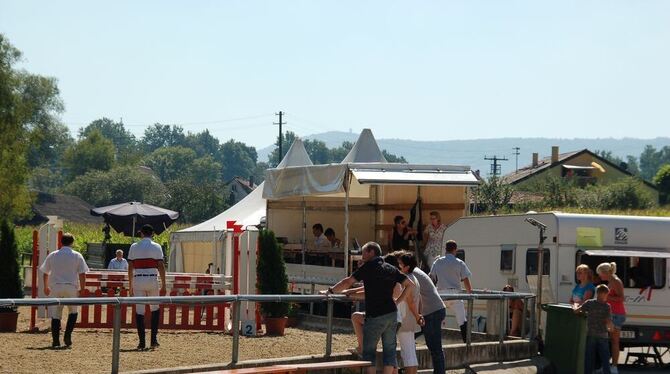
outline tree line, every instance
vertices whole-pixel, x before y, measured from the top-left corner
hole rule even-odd
[[[178,125],[157,123],[146,128],[142,136],[137,137],[125,128],[122,122],[103,117],[93,121],[73,135],[58,116],[65,110],[56,79],[33,74],[15,67],[21,60],[21,52],[0,34],[0,149],[0,212],[9,219],[29,218],[35,191],[72,194],[95,206],[100,206],[130,201],[139,201],[180,211],[184,222],[198,222],[214,216],[231,205],[227,182],[238,176],[259,183],[263,180],[265,169],[280,163],[277,149],[265,161],[259,160],[256,149],[233,139],[221,142],[207,130],[199,132],[188,132]],[[354,144],[347,142],[336,148],[328,148],[323,141],[307,140],[303,143],[315,164],[340,162]],[[296,135],[288,130],[283,137],[283,149],[288,150]],[[405,162],[404,158],[384,152],[389,161]]]

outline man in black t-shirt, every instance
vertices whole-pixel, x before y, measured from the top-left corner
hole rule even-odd
[[[396,304],[402,301],[406,301],[409,309],[420,325],[424,324],[423,317],[417,312],[417,307],[410,298],[405,299],[408,291],[416,286],[395,267],[385,263],[381,257],[381,249],[378,243],[368,242],[362,248],[362,257],[363,265],[350,276],[342,280],[332,287],[328,288],[327,293],[339,293],[349,288],[358,281],[363,281],[365,292],[366,315],[364,324],[363,341],[363,360],[369,361],[374,364],[367,368],[367,373],[372,374],[376,372],[375,362],[377,342],[382,339],[384,374],[391,374],[397,365],[396,352],[397,309]],[[393,291],[397,282],[403,286],[403,291],[397,299],[393,299]]]

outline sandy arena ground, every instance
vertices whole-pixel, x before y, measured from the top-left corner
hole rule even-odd
[[[111,329],[75,329],[73,336],[73,345],[71,349],[55,350],[50,348],[51,340],[51,333],[0,333],[0,351],[3,355],[0,365],[0,373],[109,373],[111,368],[111,356],[112,334]],[[137,336],[134,330],[122,330],[121,339],[120,370],[124,371],[206,364],[225,363],[230,361],[232,346],[232,337],[224,334],[193,331],[183,332],[164,330],[159,332],[160,348],[154,351],[136,352]],[[324,354],[325,350],[325,332],[318,332],[295,329],[288,329],[285,337],[257,337],[240,339],[240,360]],[[354,335],[342,334],[333,334],[333,352],[345,352],[348,348],[357,346]],[[18,331],[27,331],[29,326],[30,308],[20,308]],[[48,319],[40,325],[48,326]],[[147,330],[147,342],[150,336]]]

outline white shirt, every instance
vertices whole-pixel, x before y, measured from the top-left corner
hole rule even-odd
[[[461,282],[463,279],[471,277],[472,274],[466,264],[461,260],[451,254],[448,254],[437,259],[433,264],[430,273],[430,277],[435,280],[438,291],[442,292],[449,289],[456,289],[461,290]]]
[[[49,286],[52,287],[57,284],[69,284],[74,286],[78,286],[78,280],[79,274],[86,273],[89,269],[82,255],[78,252],[74,251],[69,246],[64,246],[48,255],[39,269],[41,272],[49,275]]]
[[[327,238],[323,233],[319,236],[315,238],[315,250],[328,250],[332,247],[330,241],[329,242]]]
[[[163,252],[160,245],[149,238],[144,238],[136,243],[132,244],[129,251],[128,260],[143,259],[150,259],[163,260]],[[134,269],[134,274],[154,274],[158,275],[158,270],[155,268],[147,268],[145,269]]]
[[[108,269],[113,270],[127,270],[128,268],[128,263],[126,259],[122,257],[119,261],[116,257],[110,261],[108,267]]]

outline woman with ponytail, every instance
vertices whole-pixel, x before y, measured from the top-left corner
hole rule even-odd
[[[619,350],[620,332],[626,319],[626,311],[624,305],[624,290],[623,283],[616,274],[616,263],[613,262],[609,263],[602,263],[597,267],[596,271],[602,281],[608,282],[609,291],[607,301],[611,308],[612,320],[614,327],[611,332],[611,342],[612,362],[611,373],[618,374],[618,370],[617,366],[619,358]]]

